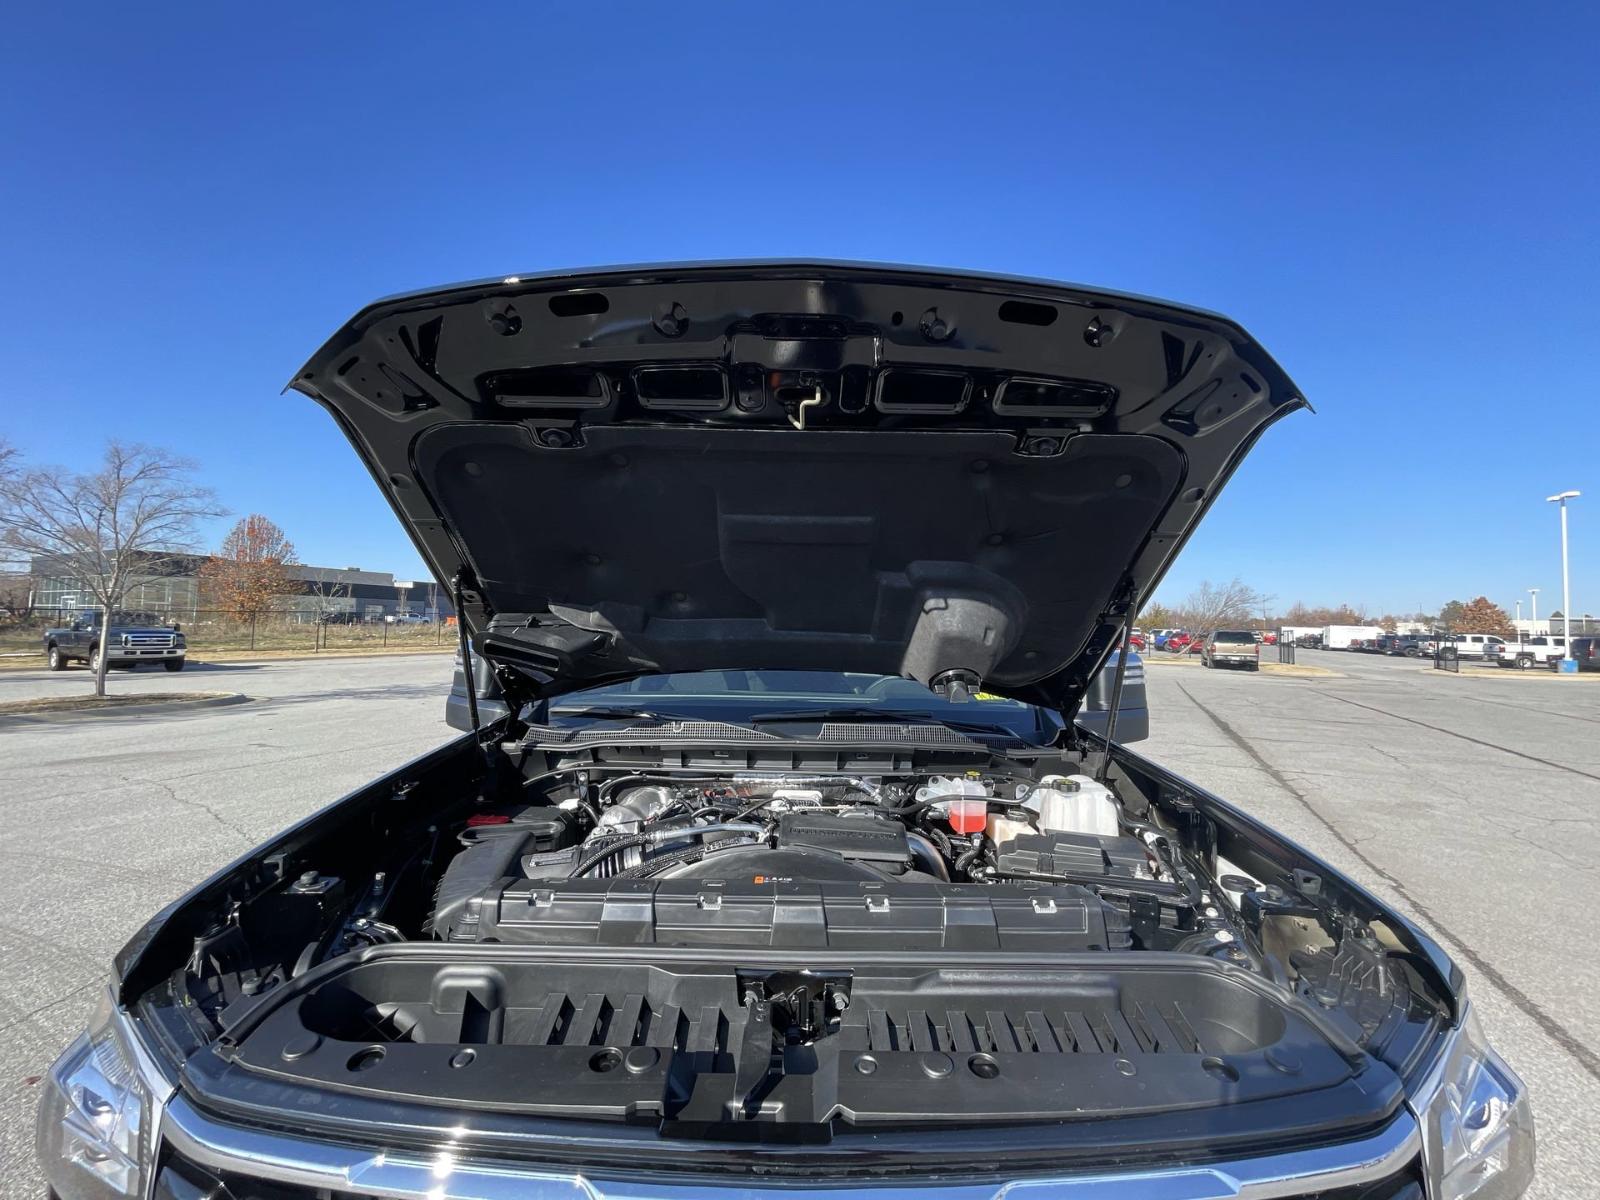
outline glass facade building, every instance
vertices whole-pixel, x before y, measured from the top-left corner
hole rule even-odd
[[[278,597],[271,607],[289,621],[315,622],[320,620],[373,621],[405,612],[438,620],[454,613],[446,593],[433,583],[399,585],[392,573],[294,564],[285,571],[301,587],[299,592]],[[149,573],[135,575],[119,607],[132,612],[145,612],[172,619],[195,619],[209,607],[199,576],[204,556],[151,556]],[[32,561],[33,609],[43,615],[66,615],[95,605],[93,593],[65,560],[36,558]]]

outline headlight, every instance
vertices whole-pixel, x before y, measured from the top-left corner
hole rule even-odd
[[[1473,1009],[1469,1006],[1460,1027],[1451,1034],[1441,1059],[1413,1101],[1424,1131],[1424,1157],[1430,1183],[1428,1200],[1517,1200],[1532,1181],[1536,1161],[1532,1112],[1525,1085],[1487,1044]]]
[[[144,1196],[154,1154],[156,1103],[170,1090],[135,1046],[125,1016],[117,1010],[108,991],[85,1032],[52,1066],[39,1107],[37,1145],[40,1161],[54,1191],[63,1197],[93,1200]]]

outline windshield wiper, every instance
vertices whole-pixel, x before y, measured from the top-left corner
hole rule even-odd
[[[607,706],[596,706],[574,709],[551,708],[551,717],[558,715],[599,720],[640,720],[660,723],[690,721],[706,721],[705,717],[635,708]],[[727,722],[715,721],[713,723],[724,724]]]
[[[866,707],[782,711],[762,713],[748,718],[748,723],[754,727],[765,724],[805,721],[872,723],[943,726],[957,731],[1017,736],[1014,731],[1001,724],[967,722],[946,720],[929,713],[904,712]]]

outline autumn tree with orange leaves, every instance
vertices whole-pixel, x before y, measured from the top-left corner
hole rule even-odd
[[[1491,634],[1514,640],[1518,636],[1506,611],[1483,595],[1461,605],[1460,616],[1453,626],[1456,631]]]
[[[200,570],[201,585],[208,603],[240,619],[252,619],[271,608],[276,598],[299,593],[302,585],[288,575],[287,566],[295,560],[295,550],[282,529],[264,515],[252,514],[236,522],[215,555]]]

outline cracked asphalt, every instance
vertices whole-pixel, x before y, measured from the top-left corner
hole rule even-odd
[[[1415,660],[1301,650],[1300,663],[1333,668],[1345,677],[1304,679],[1206,670],[1158,661],[1147,670],[1153,737],[1136,748],[1269,822],[1416,919],[1461,964],[1491,1039],[1531,1086],[1540,1136],[1538,1177],[1530,1199],[1600,1195],[1600,1149],[1595,1138],[1600,1101],[1600,962],[1591,920],[1599,905],[1600,687],[1540,672],[1476,678],[1435,672]]]
[[[1536,1198],[1600,1195],[1600,1151],[1594,1137],[1600,1099],[1600,965],[1589,920],[1597,908],[1596,825],[1600,793],[1600,687],[1547,676],[1444,677],[1413,661],[1303,651],[1300,661],[1344,672],[1346,677],[1305,679],[1210,671],[1158,661],[1148,671],[1153,738],[1136,748],[1257,814],[1414,916],[1463,966],[1492,1038],[1532,1087],[1542,1140]],[[256,699],[235,707],[0,726],[0,1115],[0,1196],[38,1196],[42,1185],[31,1163],[36,1078],[87,1017],[116,949],[151,913],[267,835],[453,735],[441,719],[451,660],[436,656],[280,662],[113,676],[114,689],[242,691]],[[85,687],[88,675],[0,674],[0,701]]]

